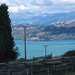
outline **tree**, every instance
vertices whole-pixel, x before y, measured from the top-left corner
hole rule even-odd
[[[5,4],[1,4],[0,7],[0,62],[6,62],[16,60],[16,59],[18,56],[18,51],[17,50],[19,49],[15,48],[15,46],[14,40],[12,36],[11,22],[10,18],[9,17],[8,6]]]

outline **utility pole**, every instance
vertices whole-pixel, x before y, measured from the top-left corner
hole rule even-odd
[[[43,45],[45,48],[45,58],[47,54],[47,47],[50,45]]]
[[[27,58],[26,55],[26,27],[24,25],[24,38],[25,50],[25,62]]]

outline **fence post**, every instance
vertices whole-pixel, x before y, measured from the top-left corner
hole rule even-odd
[[[33,75],[33,67],[31,67],[31,75]]]
[[[29,75],[29,70],[27,68],[26,71],[27,75]]]
[[[52,75],[55,75],[55,65],[53,65]]]
[[[62,56],[61,60],[63,64],[64,62],[64,58]]]
[[[8,75],[12,75],[11,65],[9,64],[8,63],[9,69]]]
[[[43,65],[45,65],[45,58],[43,58]]]
[[[71,60],[71,71],[73,71],[73,64]]]
[[[49,68],[47,68],[47,74],[49,75]]]
[[[66,75],[68,75],[68,70],[67,65],[66,63],[65,72],[66,70]]]
[[[9,71],[8,75],[12,75],[12,70],[10,68]]]

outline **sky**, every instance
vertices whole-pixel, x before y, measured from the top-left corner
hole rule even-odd
[[[41,13],[61,13],[75,11],[75,0],[0,0],[0,4],[5,3],[9,6],[9,7],[8,11],[12,13],[26,13],[24,12],[36,13],[40,12]]]

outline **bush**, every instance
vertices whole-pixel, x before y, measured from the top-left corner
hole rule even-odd
[[[75,50],[70,51],[66,52],[63,56],[75,56]]]

